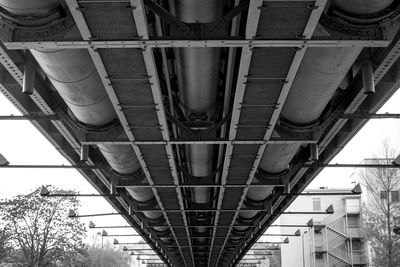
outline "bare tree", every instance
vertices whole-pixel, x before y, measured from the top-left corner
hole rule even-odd
[[[11,255],[13,250],[13,248],[10,241],[11,241],[11,232],[9,228],[11,226],[2,221],[0,221],[0,263],[2,263],[6,261]]]
[[[85,228],[78,218],[68,218],[68,209],[77,210],[79,203],[76,197],[43,197],[39,195],[40,187],[30,194],[17,196],[2,203],[3,208],[0,215],[4,221],[10,225],[11,239],[12,244],[18,251],[22,262],[29,266],[53,266],[67,264],[76,259],[76,255],[81,253],[84,248],[83,239],[85,232]],[[72,193],[50,187],[50,191],[60,193]]]
[[[98,243],[99,234],[92,235],[92,244],[88,245],[87,250],[87,256],[85,257],[84,266],[89,267],[105,267],[109,266],[120,267],[130,267],[130,261],[131,255],[127,252],[122,250],[114,245],[107,239],[103,244],[104,245],[99,245]]]
[[[399,200],[400,180],[400,174],[397,168],[368,168],[361,176],[362,182],[367,190],[367,202],[364,206],[363,214],[365,231],[372,251],[372,261],[375,266],[390,266],[388,267],[400,266],[400,236],[394,233],[394,221],[399,214],[399,210],[400,204]],[[381,151],[373,156],[373,158],[368,160],[368,163],[379,164],[391,164],[393,160],[398,154],[387,142],[384,142]]]

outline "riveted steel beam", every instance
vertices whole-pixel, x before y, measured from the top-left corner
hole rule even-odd
[[[301,139],[282,139],[260,140],[230,140],[220,139],[201,141],[195,140],[191,141],[185,140],[180,140],[176,139],[168,141],[141,141],[137,140],[133,141],[127,140],[116,140],[112,139],[108,140],[91,140],[90,135],[89,138],[82,142],[82,144],[91,145],[102,144],[125,145],[129,144],[140,145],[175,145],[198,144],[217,144],[236,145],[234,144],[241,145],[250,145],[277,144],[288,144],[293,143],[312,144],[317,142],[317,140]]]
[[[146,40],[132,40],[116,41],[112,40],[106,41],[52,41],[30,42],[5,42],[4,45],[10,50],[33,49],[104,49],[127,48],[147,49],[152,48],[165,48],[194,47],[231,47],[254,48],[292,47],[302,48],[315,47],[352,47],[356,46],[365,47],[387,47],[391,42],[387,40],[320,40],[316,39],[310,40],[265,40],[259,39],[255,40],[251,39],[241,40],[154,40],[148,39]]]

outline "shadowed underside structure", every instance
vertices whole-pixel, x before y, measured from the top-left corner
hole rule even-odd
[[[168,266],[235,266],[258,238],[312,180],[398,88],[400,44],[398,30],[400,4],[392,0],[291,0],[124,0],[120,1],[106,0],[0,0],[0,33],[1,91],[72,164],[94,165],[96,168],[79,168],[82,175],[91,182],[143,237]]]

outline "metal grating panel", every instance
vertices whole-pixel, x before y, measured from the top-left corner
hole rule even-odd
[[[95,2],[91,3],[86,2],[81,4],[81,9],[94,39],[111,40],[124,39],[122,40],[134,39],[138,37],[134,20],[132,14],[132,10],[129,2],[117,2],[113,3],[109,2],[104,2],[100,4]]]
[[[314,1],[307,1],[303,2],[297,1],[265,1],[263,5],[259,26],[257,32],[257,38],[278,39],[292,39],[301,38],[309,17],[314,5]]]

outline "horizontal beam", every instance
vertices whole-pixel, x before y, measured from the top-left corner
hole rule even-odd
[[[282,236],[280,237],[284,236],[287,237],[285,236],[292,237],[298,237],[301,235],[293,234],[263,234],[263,236]]]
[[[348,119],[400,119],[400,114],[386,113],[381,114],[377,114],[358,112],[360,113],[354,113],[344,114],[340,115],[341,118]],[[36,114],[33,114],[29,115],[0,115],[0,120],[11,120],[9,121],[18,120],[27,120],[31,121],[42,120],[60,120],[59,116],[55,114],[54,115]]]
[[[143,49],[152,48],[185,47],[252,47],[297,47],[301,48],[308,47],[352,47],[356,46],[363,47],[385,47],[390,44],[390,40],[303,40],[272,40],[258,39],[256,40],[251,39],[247,40],[131,40],[123,41],[119,40],[115,41],[56,41],[22,42],[4,42],[5,47],[10,50],[33,49],[104,49],[127,48],[138,48]]]
[[[389,114],[391,113],[377,114],[367,113],[359,112],[361,113],[343,114],[339,117],[346,119],[400,119],[400,114]]]
[[[181,225],[174,225],[171,227],[176,228],[182,228],[189,227],[187,228],[202,227],[206,227],[208,228],[213,227],[217,227],[214,225],[195,224],[193,225],[187,225],[189,226]],[[167,225],[163,224],[150,224],[147,226],[152,227],[164,227]],[[243,224],[233,225],[236,226],[245,226],[254,227],[255,225],[251,223],[246,224],[242,223]],[[225,228],[230,227],[230,225],[218,225],[218,228]]]
[[[174,225],[171,227],[176,228],[183,228],[187,227],[191,228],[200,227],[205,227],[209,228],[213,227],[222,228],[228,228],[231,226],[229,225],[217,225],[219,226],[211,225],[191,225],[187,226],[183,225]],[[307,228],[311,227],[309,225],[295,224],[289,224],[287,225],[272,225],[269,227],[283,227],[281,228],[288,227],[294,227],[292,228],[298,227]],[[164,227],[168,225],[162,224],[150,224],[149,227]],[[251,224],[246,224],[234,225],[234,227],[240,226],[244,226],[255,227],[256,225],[249,223]]]
[[[149,187],[160,188],[198,188],[205,187],[220,188],[224,187],[225,188],[236,188],[255,187],[269,187],[284,186],[284,184],[282,183],[257,183],[248,185],[242,184],[231,184],[227,185],[209,184],[190,184],[186,183],[179,185],[154,185],[144,184],[132,182],[127,182],[115,186],[118,188],[119,187],[124,187],[131,186],[147,188]]]
[[[114,229],[125,228],[132,228],[132,226],[89,226],[90,229],[101,228],[110,228]]]
[[[304,164],[303,167],[311,168],[313,167],[317,167],[336,168],[400,168],[400,165],[384,164],[335,164],[317,163],[313,163],[309,164]]]
[[[115,197],[120,195],[116,194],[84,194],[46,194],[48,195],[43,195],[41,196],[48,197],[108,197],[114,196]]]
[[[96,166],[85,165],[81,164],[83,165],[0,165],[0,168],[27,168],[38,169],[36,168],[43,169],[47,169],[45,168],[54,169],[96,169],[100,168]]]
[[[152,141],[140,141],[118,140],[90,140],[90,137],[88,137],[87,140],[80,142],[85,145],[97,145],[101,144],[124,145],[132,144],[135,145],[178,145],[201,144],[218,144],[247,145],[278,144],[288,144],[299,143],[306,144],[317,143],[317,140],[301,139],[281,139],[261,140],[226,140],[222,139],[208,140],[174,140],[166,141],[162,140]]]
[[[302,227],[307,228],[311,227],[309,225],[297,224],[289,224],[285,225],[271,225],[268,227]]]
[[[313,168],[311,167],[325,167],[332,168],[330,167],[345,168],[400,168],[400,165],[382,164],[336,164],[314,163],[305,164],[301,167]],[[0,168],[39,168],[43,169],[47,168],[56,169],[68,169],[72,168],[77,169],[97,169],[100,167],[96,166],[85,165],[80,165],[0,165]],[[210,184],[206,185],[196,184],[189,184],[185,185],[179,185],[185,187],[219,187],[222,185]],[[246,187],[250,185],[237,185],[224,185],[224,187]],[[178,187],[175,185],[154,185],[154,187]],[[277,186],[273,184],[264,184],[266,186]],[[142,186],[145,187],[150,186],[150,185],[143,184]],[[256,186],[261,186],[262,184],[257,184]],[[141,186],[140,184],[136,186]]]
[[[214,209],[186,209],[183,211],[179,209],[164,209],[165,212],[173,213],[192,212],[218,212],[216,211],[223,212],[234,212],[239,211],[235,209],[222,209],[218,210]],[[291,215],[308,214],[312,215],[323,214],[332,214],[332,213],[324,211],[322,212],[282,212],[279,214]],[[146,212],[159,211],[162,209],[135,209],[132,211],[137,212]],[[271,210],[269,209],[261,209],[263,208],[256,209],[246,208],[242,210],[244,211],[262,211],[267,212]],[[242,209],[239,209],[240,212],[241,210]]]
[[[107,234],[105,235],[101,235],[104,237],[142,237],[138,234]]]
[[[0,120],[36,120],[34,121],[41,120],[59,120],[59,117],[56,115],[24,115],[18,116],[20,115],[2,115],[1,117],[0,115]]]
[[[102,213],[100,214],[89,214],[81,215],[75,214],[67,216],[70,218],[74,218],[91,217],[103,216],[118,215],[122,215],[119,213]]]
[[[123,251],[153,251],[153,249],[148,249],[138,248],[134,249],[136,248],[125,248],[127,249],[123,249]]]
[[[302,196],[325,196],[342,195],[344,196],[349,195],[359,195],[362,193],[346,192],[315,192],[317,193],[311,192],[306,192],[304,193],[281,193],[281,195],[285,195]]]

